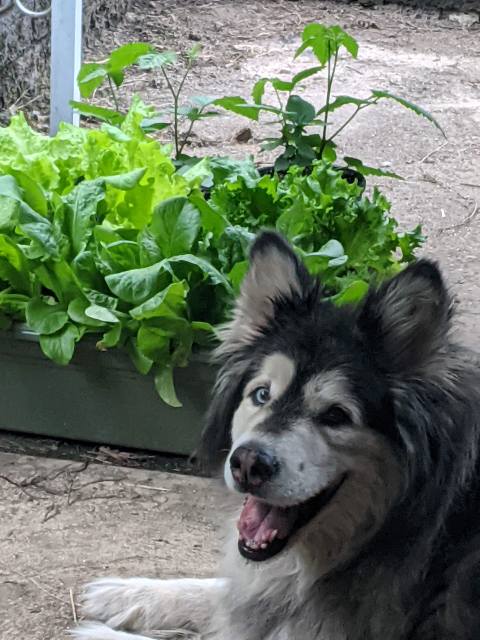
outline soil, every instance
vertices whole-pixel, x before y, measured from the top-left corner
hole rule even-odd
[[[226,501],[223,487],[216,480],[101,464],[57,460],[0,452],[0,639],[5,640],[66,640],[66,632],[81,615],[78,600],[81,584],[96,577],[108,575],[157,577],[208,576],[213,574],[220,547],[219,505]]]
[[[446,131],[446,139],[425,120],[390,103],[364,112],[340,140],[340,150],[367,163],[396,171],[406,179],[377,181],[392,203],[392,211],[403,229],[421,223],[427,238],[423,253],[438,260],[457,298],[459,334],[474,347],[479,340],[480,286],[478,281],[480,172],[480,23],[466,28],[436,10],[424,11],[392,5],[368,9],[356,4],[342,4],[320,0],[206,1],[154,0],[134,3],[120,28],[105,37],[103,49],[87,50],[87,60],[101,60],[113,46],[143,39],[165,49],[188,48],[200,40],[204,47],[196,72],[186,84],[185,95],[239,95],[247,97],[254,81],[262,76],[288,76],[303,65],[291,61],[303,25],[310,21],[341,24],[360,42],[359,60],[342,60],[338,76],[338,93],[364,96],[372,88],[383,88],[417,102],[434,115]],[[1,640],[60,640],[71,623],[70,587],[75,597],[82,582],[94,576],[107,574],[161,576],[212,574],[219,547],[219,502],[223,490],[212,480],[151,470],[116,467],[115,459],[80,470],[90,458],[70,462],[5,452],[0,453],[0,633]],[[199,124],[191,151],[203,154],[258,155],[261,128],[234,116],[223,116]],[[125,106],[134,90],[157,107],[167,104],[167,93],[159,77],[138,71],[129,75],[121,102]],[[323,97],[324,87],[307,83],[305,95],[317,101]],[[237,136],[247,125],[252,137],[242,132],[239,143]],[[97,101],[109,104],[100,93]],[[141,488],[150,485],[167,491]],[[266,164],[272,156],[259,156]]]

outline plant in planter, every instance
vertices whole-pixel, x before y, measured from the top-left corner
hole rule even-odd
[[[194,68],[202,47],[198,44],[186,52],[181,58],[173,51],[158,51],[148,43],[130,43],[113,50],[108,59],[104,62],[86,63],[80,69],[77,80],[82,98],[91,98],[98,88],[107,83],[115,109],[106,108],[87,102],[70,101],[72,105],[83,115],[114,126],[121,125],[127,114],[121,111],[119,106],[118,91],[122,85],[125,77],[125,71],[135,65],[147,71],[160,73],[172,98],[172,105],[160,113],[154,106],[146,107],[144,116],[140,122],[140,126],[146,134],[167,129],[172,130],[172,137],[175,159],[181,160],[184,148],[189,142],[195,123],[203,119],[219,115],[218,111],[210,108],[216,99],[206,96],[193,96],[186,103],[180,102],[185,82]],[[172,71],[180,76],[179,82],[175,82]]]
[[[408,232],[399,232],[396,221],[390,214],[390,204],[376,187],[371,197],[366,196],[361,185],[349,182],[328,162],[315,160],[308,175],[299,167],[291,167],[284,176],[264,175],[253,183],[239,175],[234,181],[219,183],[211,191],[208,206],[228,219],[230,226],[228,232],[237,237],[237,252],[228,276],[237,290],[248,265],[244,247],[248,245],[251,235],[263,228],[275,228],[290,240],[305,263],[310,272],[321,276],[326,295],[339,304],[357,302],[363,297],[370,283],[380,280],[395,273],[414,258],[415,251],[424,241],[420,226]]]
[[[23,321],[39,336],[42,352],[59,364],[69,364],[78,342],[94,335],[98,351],[120,348],[128,353],[141,374],[153,373],[156,389],[166,403],[179,407],[173,380],[174,369],[186,366],[195,351],[210,346],[217,325],[224,321],[248,266],[248,249],[257,230],[274,227],[288,238],[311,272],[322,276],[326,295],[337,304],[357,302],[370,284],[394,273],[413,258],[415,250],[423,241],[420,228],[400,233],[387,200],[376,188],[368,198],[359,179],[350,180],[334,166],[336,137],[359,111],[387,97],[403,104],[436,124],[432,117],[415,106],[385,92],[374,92],[366,100],[334,95],[332,89],[340,48],[357,57],[357,42],[338,27],[307,26],[297,56],[310,47],[320,63],[301,72],[289,81],[263,78],[255,84],[251,105],[240,98],[200,99],[181,109],[180,98],[186,78],[194,64],[198,50],[191,51],[177,86],[169,74],[177,60],[171,52],[158,53],[148,45],[136,43],[119,48],[104,62],[84,66],[78,78],[85,97],[105,82],[115,96],[129,66],[136,64],[163,74],[173,100],[168,120],[135,96],[127,113],[78,102],[82,112],[103,122],[99,130],[63,125],[52,139],[34,132],[21,115],[14,117],[8,127],[0,129],[0,328],[8,328],[12,322]],[[187,117],[187,137],[197,119],[215,114],[210,105],[220,106],[257,120],[261,112],[274,113],[281,125],[280,137],[266,144],[285,147],[275,166],[279,171],[262,174],[252,161],[219,157],[189,158],[184,156],[185,137],[180,134],[182,117]],[[318,109],[293,93],[298,84],[327,68],[327,101]],[[149,134],[171,125],[174,142],[174,161],[168,156],[169,150]],[[347,105],[354,105],[355,112],[332,132],[330,114]],[[387,174],[346,157],[347,164],[365,173]],[[271,86],[280,100],[279,107],[264,102],[265,87]]]
[[[158,141],[148,138],[140,125],[146,110],[138,99],[119,128],[84,129],[66,125],[51,139],[33,132],[21,115],[13,118],[9,127],[0,130],[0,290],[1,326],[18,319],[40,334],[40,344],[45,354],[60,364],[68,364],[79,341],[94,333],[99,350],[121,347],[128,351],[140,373],[153,372],[157,391],[168,404],[178,405],[172,378],[173,368],[185,366],[194,350],[209,344],[215,325],[223,321],[246,270],[249,244],[258,228],[275,227],[292,241],[312,272],[321,274],[330,294],[339,304],[361,298],[368,283],[393,272],[412,259],[414,249],[422,240],[418,229],[406,234],[398,233],[386,200],[377,190],[369,200],[357,184],[350,184],[324,160],[314,164],[311,175],[304,175],[300,168],[292,167],[284,177],[260,176],[251,161],[233,162],[205,159],[180,175]],[[207,177],[213,185],[207,201],[199,186]]]
[[[193,345],[212,329],[206,321],[196,323],[195,308],[187,310],[187,295],[198,295],[202,285],[230,292],[229,282],[212,265],[190,253],[199,231],[200,215],[185,198],[190,189],[188,182],[178,174],[158,143],[146,137],[139,124],[145,112],[138,103],[125,120],[121,130],[88,130],[64,125],[53,139],[33,133],[22,116],[15,117],[8,128],[1,130],[0,193],[2,207],[0,269],[3,324],[10,318],[23,320],[40,335],[40,344],[45,354],[60,364],[66,364],[71,360],[76,343],[87,333],[101,333],[97,346],[103,350],[120,344],[128,349],[138,369],[144,373],[155,368],[157,390],[170,405],[177,403],[173,392],[172,367],[185,364]],[[221,305],[222,293],[217,293],[217,305]]]
[[[262,145],[264,150],[283,149],[275,161],[274,167],[276,171],[283,172],[291,166],[309,167],[314,160],[322,158],[331,162],[336,160],[336,139],[348,126],[359,113],[365,109],[379,104],[383,100],[390,100],[427,119],[443,133],[441,127],[431,114],[415,104],[384,90],[373,90],[365,99],[344,95],[334,96],[334,84],[338,61],[342,49],[356,60],[359,48],[357,41],[338,26],[327,26],[314,23],[306,26],[302,34],[302,43],[295,53],[295,59],[308,50],[313,53],[319,64],[302,70],[289,79],[263,77],[256,82],[251,92],[252,102],[238,96],[229,96],[218,99],[213,103],[257,122],[261,113],[272,116],[279,129],[279,136],[265,138]],[[324,105],[316,106],[295,93],[305,80],[316,77],[326,70]],[[358,159],[347,156],[343,158],[347,166],[359,171],[364,175],[373,175],[399,178],[397,174],[366,166]],[[344,120],[333,125],[331,115],[345,107],[352,107],[353,111]],[[273,104],[265,100],[265,91],[270,85],[277,103]]]

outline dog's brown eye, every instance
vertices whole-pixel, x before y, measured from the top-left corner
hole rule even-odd
[[[333,427],[351,424],[352,420],[350,414],[339,405],[332,405],[330,408],[320,414],[319,419],[323,425]]]
[[[269,401],[270,397],[270,391],[268,387],[264,386],[254,389],[250,395],[252,401],[255,406],[261,406],[265,404]]]

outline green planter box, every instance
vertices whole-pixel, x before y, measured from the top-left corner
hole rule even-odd
[[[0,332],[0,363],[1,397],[0,429],[120,446],[124,446],[185,455],[191,454],[197,445],[216,372],[208,363],[206,357],[194,359],[187,368],[177,370],[175,375],[176,389],[183,408],[173,408],[165,405],[156,392],[152,377],[137,373],[127,354],[118,349],[100,353],[95,347],[95,339],[84,340],[78,345],[73,361],[66,367],[55,364],[44,356],[40,349],[36,335],[18,325],[12,331]]]

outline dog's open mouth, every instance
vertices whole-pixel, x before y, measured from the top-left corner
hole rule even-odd
[[[246,498],[237,525],[239,532],[238,546],[240,554],[246,558],[257,562],[266,560],[281,552],[293,534],[310,521],[323,508],[329,503],[345,480],[345,475],[339,481],[305,502],[289,507],[282,507],[270,505],[251,495]]]

